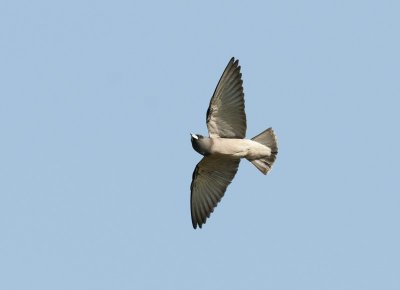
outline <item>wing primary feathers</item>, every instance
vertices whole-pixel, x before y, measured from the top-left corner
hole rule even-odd
[[[237,60],[231,58],[222,75],[215,89],[212,97],[210,101],[206,116],[206,121],[210,137],[240,138],[244,138],[246,131],[246,117],[244,109],[244,99],[242,75],[240,71],[241,68]]]
[[[231,182],[237,171],[240,160],[234,159],[217,158],[212,156],[206,156],[197,165],[193,173],[193,179],[191,185],[191,208],[192,224],[194,228],[202,227],[222,198],[227,188]]]

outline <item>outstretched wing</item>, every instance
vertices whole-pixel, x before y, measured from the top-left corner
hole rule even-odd
[[[232,58],[225,69],[218,83],[210,102],[206,119],[208,129],[210,137],[239,138],[244,138],[246,133],[246,121],[244,97],[240,68],[238,61]]]
[[[191,188],[191,210],[192,224],[195,229],[198,225],[201,228],[216,206],[223,196],[228,186],[231,182],[237,172],[240,161],[240,159],[231,159],[209,156],[203,158],[197,165],[193,173]]]

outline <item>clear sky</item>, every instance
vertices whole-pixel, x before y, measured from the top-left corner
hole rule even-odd
[[[400,289],[400,155],[400,100],[400,1],[32,1],[3,1],[0,7],[0,289],[58,290],[117,289],[215,290],[226,289],[316,289]],[[193,169],[201,157],[191,148],[189,132],[207,135],[205,116],[211,95],[224,68],[232,55],[240,60],[243,75],[249,139],[272,125],[279,139],[279,155],[271,173],[265,177],[250,163],[243,161],[231,186],[203,229],[193,230],[190,217],[190,185]]]

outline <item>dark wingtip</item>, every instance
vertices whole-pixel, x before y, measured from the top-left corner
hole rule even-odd
[[[241,68],[239,64],[239,60],[237,58],[236,61],[234,57],[232,57],[229,64],[233,65],[231,66],[234,67],[234,70],[239,70],[239,72]],[[240,80],[242,76],[240,72]]]
[[[197,223],[194,217],[192,215],[192,223],[193,229],[196,229],[197,227]]]
[[[202,227],[202,225],[200,224],[194,223],[192,226],[194,227],[192,228],[196,230],[198,226],[199,229],[203,228]]]
[[[231,64],[233,64],[233,66],[239,66],[239,60],[237,59],[234,58],[236,57],[232,57],[229,62]]]
[[[192,220],[192,223],[193,229],[197,229],[197,226],[200,230],[202,227],[202,226],[204,223],[199,222],[201,223],[196,222],[198,221]]]

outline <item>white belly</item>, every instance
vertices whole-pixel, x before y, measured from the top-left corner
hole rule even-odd
[[[271,150],[270,148],[259,143],[248,139],[239,139],[217,138],[212,138],[211,154],[217,154],[222,155],[233,158],[246,158],[250,160],[259,159],[271,155]]]

